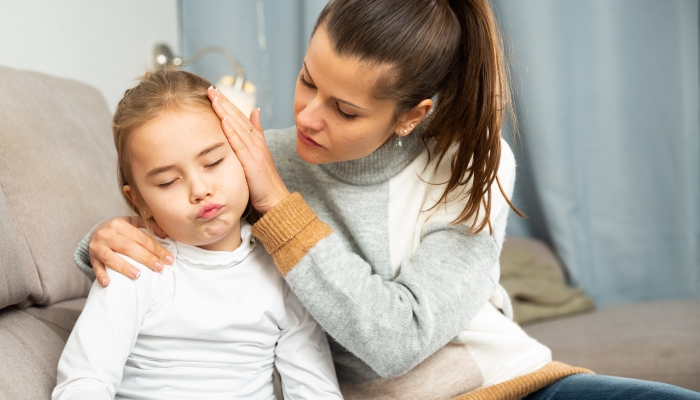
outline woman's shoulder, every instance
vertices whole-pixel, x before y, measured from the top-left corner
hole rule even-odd
[[[433,154],[429,156],[424,154],[425,160],[416,176],[421,182],[425,182],[427,192],[424,198],[423,210],[428,210],[432,223],[439,222],[449,223],[459,218],[469,200],[469,193],[472,186],[471,180],[466,180],[448,195],[446,199],[441,198],[452,175],[452,162],[457,150],[454,146],[445,155],[442,159]],[[512,195],[515,177],[515,157],[510,147],[506,141],[501,138],[501,148],[499,166],[497,172],[497,181],[494,181],[491,187],[491,216],[498,214],[504,207],[508,207],[504,194],[510,199]],[[478,213],[485,216],[485,209]],[[466,221],[466,225],[471,225],[473,221]],[[504,193],[502,193],[500,187],[502,187]]]
[[[501,138],[501,155],[499,168],[498,173],[503,175],[502,179],[509,178],[514,179],[514,177],[516,162],[514,154],[510,146],[507,141]]]
[[[433,154],[426,156],[427,161],[427,165],[424,171],[437,181],[442,181],[439,179],[449,179],[452,174],[452,163],[457,151],[457,145],[450,148],[442,159]],[[501,148],[499,165],[497,175],[501,181],[510,181],[514,175],[515,169],[515,158],[512,150],[507,141],[502,138],[500,140]],[[468,180],[463,186],[472,186]]]

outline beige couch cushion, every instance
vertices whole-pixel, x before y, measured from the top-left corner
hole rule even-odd
[[[0,311],[0,353],[2,357],[0,364],[0,398],[18,400],[48,399],[56,383],[57,365],[65,343],[53,330],[37,319],[23,311],[10,308]]]
[[[44,307],[34,306],[19,310],[10,307],[0,311],[0,399],[26,400],[48,399],[56,384],[58,361],[67,340],[85,304],[85,298],[79,298]]]
[[[0,67],[0,181],[16,242],[28,280],[30,291],[27,303],[48,304],[84,296],[88,293],[90,282],[74,265],[73,250],[83,235],[98,221],[127,212],[117,189],[115,167],[116,158],[110,128],[111,115],[100,93],[95,89],[82,83],[35,73]]]
[[[25,313],[34,317],[52,330],[66,343],[74,326],[84,307],[86,302],[86,298],[79,298],[61,302],[48,306],[34,306],[23,309]]]
[[[590,313],[524,326],[527,333],[551,348],[555,360],[590,369],[599,374],[611,375],[669,383],[700,392],[700,301],[667,301],[663,302],[636,303],[606,308]]]
[[[16,304],[26,299],[29,294],[30,290],[28,279],[23,268],[20,254],[13,234],[9,215],[6,206],[2,188],[0,186],[0,309],[12,304]]]

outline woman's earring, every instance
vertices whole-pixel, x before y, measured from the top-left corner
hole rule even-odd
[[[398,136],[398,140],[396,144],[397,145],[395,146],[402,147],[402,137],[400,135],[396,135]],[[405,129],[404,132],[405,134]]]

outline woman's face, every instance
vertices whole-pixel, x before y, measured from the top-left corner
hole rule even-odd
[[[297,132],[296,149],[301,158],[312,164],[320,164],[358,159],[367,156],[382,145],[399,129],[396,125],[393,102],[386,100],[376,100],[372,95],[377,80],[390,70],[390,66],[386,65],[371,66],[351,58],[339,56],[333,51],[325,27],[321,26],[316,31],[310,42],[295,89],[294,110]]]

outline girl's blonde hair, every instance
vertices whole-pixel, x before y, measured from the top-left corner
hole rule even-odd
[[[147,218],[144,212],[145,204],[133,177],[130,160],[129,143],[133,133],[148,122],[156,118],[164,111],[178,111],[213,112],[210,101],[207,95],[207,89],[212,85],[207,80],[189,72],[170,69],[164,69],[146,73],[135,87],[127,90],[123,98],[118,104],[112,123],[113,136],[118,158],[117,172],[120,189],[129,184],[134,195],[134,202],[122,191],[123,196],[131,209],[143,218],[149,231],[153,232],[152,228],[153,218]],[[253,209],[250,200],[245,215],[249,223],[254,223],[259,217],[259,213]]]

